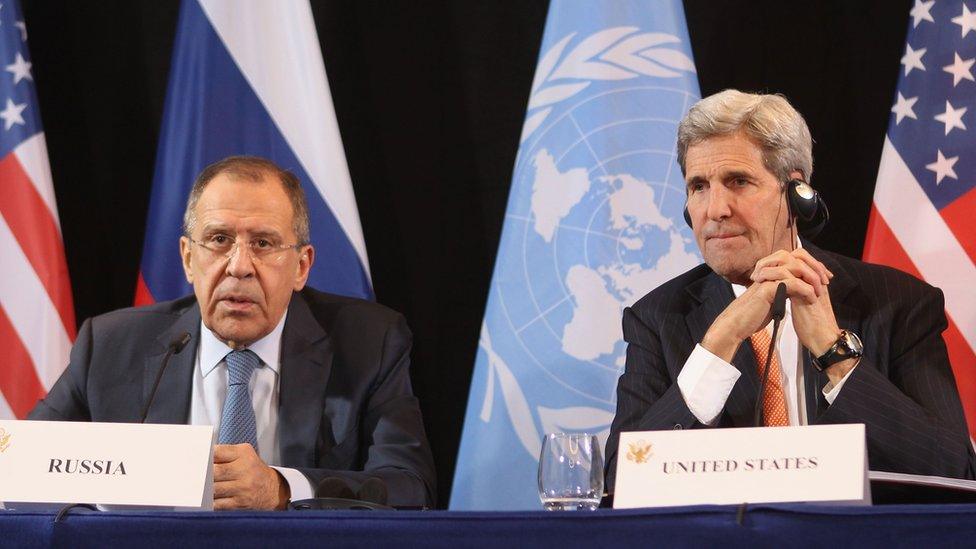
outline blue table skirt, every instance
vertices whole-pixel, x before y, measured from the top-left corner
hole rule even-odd
[[[301,546],[346,547],[487,547],[507,549],[518,547],[632,547],[636,546],[697,547],[976,547],[976,504],[947,505],[897,505],[870,507],[843,507],[803,505],[763,505],[746,508],[744,513],[736,506],[698,506],[646,510],[578,512],[453,512],[443,511],[381,512],[359,511],[180,513],[120,513],[74,512],[56,524],[52,514],[0,510],[0,547],[246,547]]]

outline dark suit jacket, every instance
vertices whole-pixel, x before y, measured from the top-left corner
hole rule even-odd
[[[282,466],[297,468],[307,476],[314,487],[325,477],[341,477],[355,490],[367,478],[378,477],[387,483],[391,505],[434,505],[435,475],[418,403],[413,395],[408,373],[411,335],[402,315],[374,303],[306,289],[292,296],[282,336],[279,390],[278,432]],[[110,422],[138,422],[169,343],[184,331],[193,336],[186,348],[170,360],[147,418],[148,423],[186,424],[189,420],[193,375],[202,315],[193,296],[145,307],[119,310],[89,319],[83,325],[73,348],[68,367],[43,401],[38,402],[29,419]]]
[[[821,393],[828,380],[811,365],[809,352],[803,352],[807,417],[810,424],[865,423],[870,468],[876,470],[974,479],[976,463],[942,334],[947,325],[942,291],[898,270],[865,263],[821,250],[805,242],[803,246],[835,275],[828,287],[838,326],[858,332],[864,343],[864,356],[844,385],[834,403],[828,406]],[[735,299],[730,284],[703,264],[656,288],[624,312],[623,329],[628,346],[625,370],[618,382],[616,412],[607,446],[607,485],[612,490],[616,466],[617,443],[620,432],[703,427],[688,408],[677,385],[677,377],[689,355],[719,314]],[[752,345],[745,341],[731,363],[742,372],[730,394],[717,426],[751,427],[759,381]]]

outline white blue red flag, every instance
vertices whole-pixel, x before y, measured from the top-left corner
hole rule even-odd
[[[267,158],[298,176],[307,195],[311,220],[311,240],[322,262],[312,269],[308,284],[320,290],[364,298],[373,298],[365,244],[312,14],[307,0],[184,0],[180,14],[152,190],[136,303],[143,304],[181,297],[192,292],[182,272],[178,250],[182,215],[194,178],[207,165],[230,155],[251,155]]]
[[[907,40],[888,132],[885,140],[863,258],[871,262],[887,264],[915,275],[944,290],[950,327],[943,333],[971,433],[976,435],[976,277],[976,91],[973,68],[976,58],[976,2],[917,0],[912,9]]]
[[[0,419],[24,418],[57,379],[66,365],[76,330],[73,303],[51,173],[32,72],[26,28],[19,4],[16,0],[5,0],[0,5],[0,153],[0,350]]]
[[[605,444],[615,409],[615,387],[624,365],[625,351],[621,323],[623,309],[657,286],[701,262],[691,231],[682,220],[686,189],[675,157],[676,125],[700,95],[682,5],[678,0],[592,2],[553,0],[550,7],[515,166],[510,195],[480,339],[450,503],[451,509],[541,509],[536,478],[543,434],[553,432],[592,432]]]

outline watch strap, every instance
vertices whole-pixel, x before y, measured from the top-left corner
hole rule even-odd
[[[850,358],[858,358],[862,356],[863,350],[860,339],[855,333],[848,330],[843,330],[835,342],[825,353],[811,360],[816,369],[821,372],[834,364]],[[849,342],[854,341],[854,346]]]

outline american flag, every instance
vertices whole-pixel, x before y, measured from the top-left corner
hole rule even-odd
[[[976,2],[916,0],[911,12],[907,42],[901,62],[901,71],[880,167],[863,258],[867,261],[891,265],[913,274],[944,290],[950,327],[943,333],[971,433],[976,435],[976,274],[976,87],[973,68],[976,61]]]
[[[66,364],[75,332],[75,320],[70,286],[46,146],[38,106],[27,43],[27,31],[18,3],[14,0],[0,1],[0,156],[0,358],[0,419],[23,418],[59,376]]]

